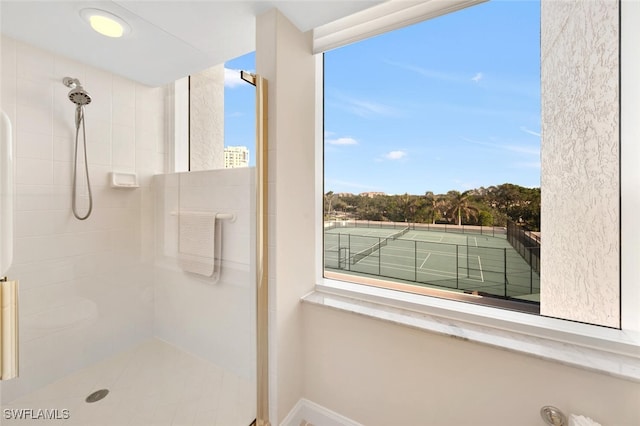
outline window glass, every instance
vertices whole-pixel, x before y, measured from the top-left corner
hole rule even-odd
[[[540,287],[540,3],[533,2],[488,2],[327,52],[324,58],[324,264],[327,277],[372,284],[372,279],[415,286],[415,291],[431,288],[476,296],[475,301],[500,300],[512,308],[530,312],[538,311]]]

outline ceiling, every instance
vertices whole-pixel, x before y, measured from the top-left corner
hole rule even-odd
[[[352,14],[382,2],[383,0],[318,1],[314,0],[264,1],[78,1],[11,1],[1,0],[0,5],[0,33],[35,46],[114,73],[151,86],[161,85],[234,58],[255,50],[255,21],[257,16],[275,7],[303,32]],[[108,11],[125,20],[133,30],[123,38],[115,39],[102,36],[92,30],[79,14],[80,10],[89,7]]]

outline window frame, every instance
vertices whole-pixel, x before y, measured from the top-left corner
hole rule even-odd
[[[640,19],[640,4],[620,1],[620,150],[620,157],[621,228],[620,233],[621,254],[620,258],[621,282],[621,329],[616,329],[451,300],[402,292],[325,278],[323,261],[324,119],[323,54],[316,54],[316,136],[315,145],[316,167],[315,171],[316,279],[315,292],[304,297],[303,301],[358,313],[429,331],[451,335],[625,378],[640,381],[640,310],[640,266],[635,258],[640,250],[640,228],[633,226],[635,212],[640,211],[640,195],[635,187],[640,180],[640,146],[632,142],[640,138],[640,124],[635,116],[640,112],[640,64],[640,54],[634,53],[633,40],[640,38],[640,29],[633,24]],[[446,329],[439,327],[444,320],[453,327]],[[416,315],[424,320],[418,325],[415,320]],[[378,33],[405,26],[400,25]]]

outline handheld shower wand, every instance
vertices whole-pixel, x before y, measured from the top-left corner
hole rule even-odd
[[[80,220],[84,220],[88,218],[92,211],[92,195],[89,177],[87,156],[86,147],[86,136],[84,116],[84,107],[92,101],[91,97],[83,88],[78,79],[68,77],[63,78],[63,84],[71,89],[68,95],[70,101],[76,105],[75,119],[76,129],[73,176],[72,199],[72,210],[75,217]],[[77,197],[76,191],[77,183],[77,169],[78,143],[80,128],[82,123],[83,142],[84,160],[85,173],[89,199],[89,205],[87,213],[83,216],[78,214],[76,205]]]

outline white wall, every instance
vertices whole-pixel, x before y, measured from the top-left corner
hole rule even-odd
[[[541,86],[542,108],[542,230],[545,241],[540,250],[544,265],[541,272],[541,314],[548,316],[618,328],[620,324],[620,139],[619,77],[620,51],[619,5],[617,0],[596,0],[583,2],[542,1],[541,13]]]
[[[150,186],[152,174],[164,171],[164,94],[162,88],[150,88],[2,36],[1,47],[2,68],[1,105],[13,123],[16,157],[15,257],[9,276],[20,281],[20,378],[2,383],[2,398],[6,401],[119,351],[152,335],[152,288],[148,265],[153,253],[153,192]],[[87,221],[77,221],[71,214],[71,192],[75,107],[67,98],[68,88],[61,83],[64,76],[77,77],[94,99],[86,108],[87,147],[95,208]],[[108,186],[108,173],[114,170],[137,172],[142,185],[137,189],[113,189]]]
[[[255,273],[253,260],[255,249],[255,168],[237,168],[163,175],[155,176],[156,200],[156,224],[157,246],[154,274],[154,332],[155,336],[213,363],[244,378],[254,384],[251,394],[252,403],[255,397]],[[235,214],[236,220],[221,220],[222,243],[221,248],[222,268],[219,282],[214,283],[211,279],[182,271],[177,261],[179,228],[179,219],[175,212],[182,211],[203,211]]]
[[[224,169],[224,63],[194,74],[190,76],[189,113],[190,128],[189,135],[189,148],[190,166],[189,170],[196,171],[218,169]]]

